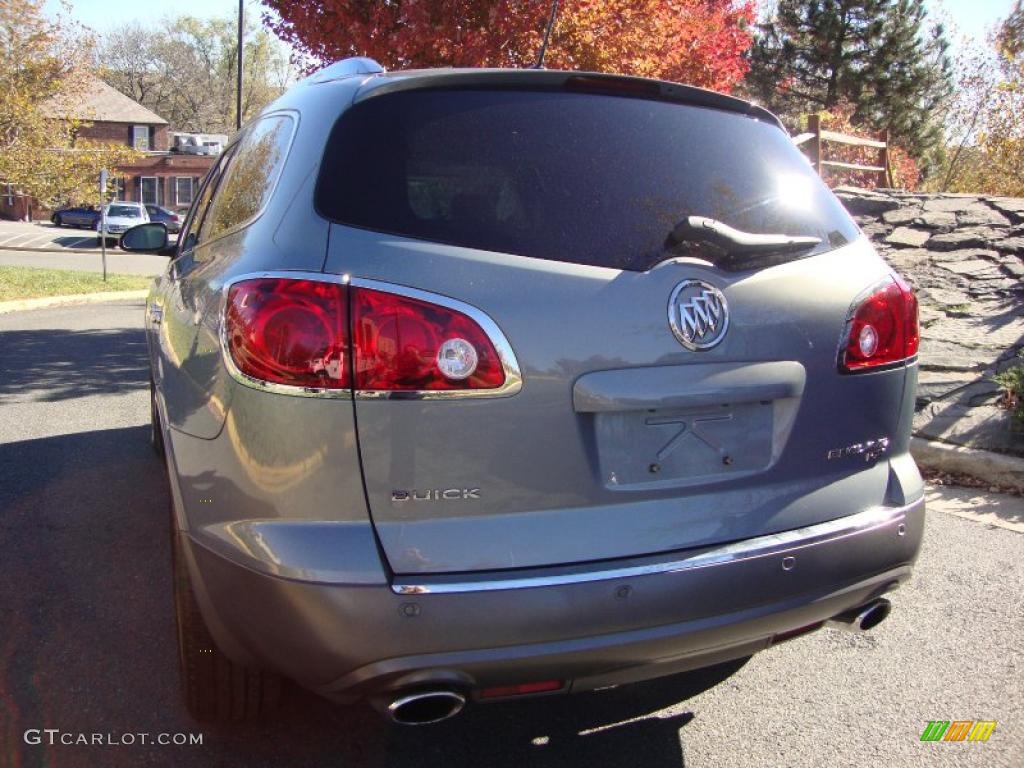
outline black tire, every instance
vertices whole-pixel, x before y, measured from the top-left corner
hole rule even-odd
[[[150,444],[155,453],[160,457],[164,457],[164,446],[162,430],[160,426],[159,416],[155,394],[155,387],[152,381],[150,382],[151,402]]]
[[[178,641],[180,683],[186,707],[193,718],[200,722],[252,722],[272,716],[280,707],[282,680],[278,675],[265,671],[248,668],[235,663],[222,653],[214,641],[201,615],[191,584],[179,534],[172,523],[173,589]]]
[[[56,227],[63,227],[63,222],[62,218],[59,214],[55,214],[52,221]]]

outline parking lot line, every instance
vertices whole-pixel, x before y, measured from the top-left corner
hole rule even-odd
[[[95,241],[97,239],[94,237],[84,237],[75,240],[62,247],[72,248],[85,244],[90,243]]]
[[[42,235],[38,235],[27,241],[21,244],[24,247],[30,247],[38,243],[49,242],[52,240],[52,236],[48,234],[44,234]]]
[[[25,238],[31,238],[35,236],[35,233],[24,234],[16,235],[7,239],[3,244],[5,246],[11,246],[16,245],[17,241],[21,240]]]

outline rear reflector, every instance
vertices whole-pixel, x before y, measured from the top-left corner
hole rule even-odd
[[[853,310],[848,318],[843,346],[840,350],[838,364],[841,372],[852,373],[898,364],[917,355],[919,345],[918,304],[912,289],[900,276],[894,274],[872,290]]]
[[[774,635],[771,641],[773,645],[790,640],[803,635],[808,634],[821,628],[825,624],[821,620],[812,624],[801,627]]]
[[[499,390],[506,382],[505,368],[492,340],[474,319],[452,308],[421,299],[344,283],[284,277],[262,277],[238,281],[228,289],[224,328],[225,346],[241,380],[305,390],[357,390],[361,392]]]
[[[556,691],[563,688],[564,682],[560,680],[549,680],[522,684],[491,687],[480,690],[479,698],[497,698]]]

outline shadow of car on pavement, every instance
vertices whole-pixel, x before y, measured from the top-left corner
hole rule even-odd
[[[29,728],[54,728],[77,733],[203,733],[203,746],[123,746],[99,748],[57,745],[46,749],[47,764],[116,766],[169,761],[176,765],[488,765],[680,766],[683,762],[679,731],[694,715],[649,716],[703,689],[706,676],[727,677],[725,668],[588,694],[544,697],[472,707],[454,720],[430,727],[394,727],[364,705],[343,708],[289,687],[283,711],[273,723],[225,727],[196,724],[185,712],[178,689],[176,644],[171,596],[168,521],[169,499],[164,468],[148,447],[148,425],[43,438],[0,445],[0,544],[6,563],[0,571],[0,608],[7,620],[0,641],[5,712],[0,732],[24,765],[41,761],[44,747],[27,745],[21,735]],[[131,334],[110,345],[110,334],[96,334],[109,363],[136,383],[145,375],[123,348],[138,341]],[[19,340],[21,353],[31,358],[32,336]],[[93,387],[102,390],[115,385],[98,375]]]

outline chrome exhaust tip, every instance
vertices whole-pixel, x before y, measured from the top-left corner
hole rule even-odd
[[[442,722],[460,713],[465,706],[467,700],[463,695],[451,690],[432,690],[413,693],[399,697],[390,702],[385,711],[392,722],[402,725],[424,725]]]
[[[885,598],[877,598],[863,605],[838,615],[829,620],[828,625],[854,632],[871,630],[887,618],[892,610],[891,602]]]

